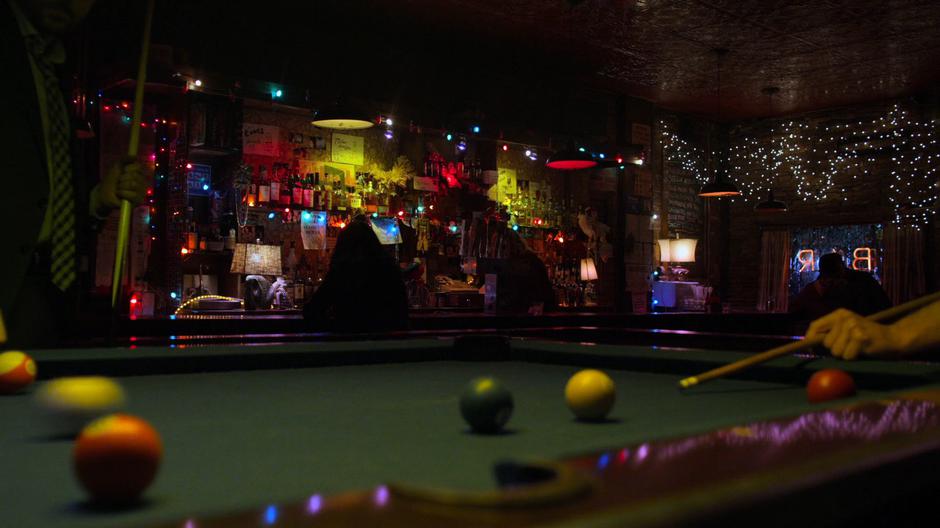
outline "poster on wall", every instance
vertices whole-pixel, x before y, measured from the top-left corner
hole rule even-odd
[[[331,182],[338,180],[342,181],[345,186],[356,186],[356,179],[355,168],[353,165],[331,162],[325,162],[323,166],[321,181]],[[324,180],[323,178],[329,178]]]
[[[211,175],[212,171],[212,166],[203,164],[193,163],[189,165],[193,168],[187,170],[187,190],[189,195],[195,195],[208,196],[211,187],[212,179]]]
[[[301,214],[301,232],[303,247],[306,250],[323,250],[327,248],[326,232],[327,226],[327,213],[322,211],[313,211],[308,214]]]
[[[356,136],[338,133],[332,134],[332,149],[331,158],[333,162],[355,165],[364,165],[364,137]]]
[[[517,180],[517,175],[516,170],[504,168],[498,168],[497,184],[490,188],[488,194],[489,198],[496,201],[501,204],[507,204],[510,198],[516,194]]]
[[[243,126],[243,153],[247,155],[257,155],[262,156],[275,157],[279,155],[280,145],[282,142],[283,131],[280,127],[268,125],[264,125],[245,123]]]

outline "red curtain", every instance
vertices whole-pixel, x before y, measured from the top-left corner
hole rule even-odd
[[[891,301],[896,305],[921,296],[925,294],[925,240],[922,231],[912,227],[904,226],[887,225],[884,229],[884,238],[883,242],[884,254],[881,273],[883,286]]]
[[[760,260],[760,272],[758,286],[758,299],[757,310],[763,312],[787,312],[788,308],[789,288],[789,267],[791,256],[791,233],[787,230],[768,230],[762,232]]]

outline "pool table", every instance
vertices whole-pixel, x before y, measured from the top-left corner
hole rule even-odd
[[[817,357],[789,356],[681,393],[675,385],[680,378],[744,357],[741,352],[570,343],[471,335],[411,340],[298,343],[249,346],[182,346],[33,351],[42,380],[65,375],[103,374],[115,377],[129,393],[128,411],[149,420],[161,434],[166,454],[156,481],[138,504],[115,511],[87,503],[70,470],[71,440],[49,437],[29,393],[0,398],[0,526],[26,528],[147,526],[184,528],[282,526],[593,526],[726,525],[746,520],[755,524],[811,526],[873,520],[887,514],[892,521],[930,507],[940,481],[940,368],[931,362],[843,362]],[[459,415],[457,397],[470,379],[483,374],[497,376],[513,393],[516,407],[504,433],[495,435],[471,434]],[[617,384],[617,401],[609,419],[601,423],[576,422],[563,402],[566,379],[582,367],[604,368]],[[806,402],[804,383],[814,371],[837,365],[854,376],[860,391],[856,398],[816,405]]]

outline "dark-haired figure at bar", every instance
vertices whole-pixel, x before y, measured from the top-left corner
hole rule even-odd
[[[840,309],[812,323],[805,337],[812,338],[824,337],[823,343],[835,357],[850,360],[863,356],[882,358],[900,358],[931,350],[940,350],[940,300],[927,306],[895,322],[887,325],[869,321],[857,314],[848,310]]]
[[[0,85],[0,178],[4,191],[0,222],[5,229],[0,267],[0,306],[9,334],[8,346],[22,348],[54,346],[77,312],[78,262],[83,240],[93,232],[93,227],[125,199],[136,205],[144,201],[147,185],[136,162],[111,167],[93,188],[72,168],[73,128],[57,71],[65,59],[65,49],[58,37],[80,24],[95,0],[0,0],[0,61],[4,78]]]
[[[406,329],[408,325],[407,293],[400,268],[392,257],[383,248],[372,228],[363,217],[357,217],[338,236],[328,272],[319,288],[304,307],[304,318],[317,330],[340,332],[376,332]]]
[[[830,253],[822,256],[819,261],[819,275],[817,280],[807,285],[791,304],[790,312],[804,319],[818,319],[840,308],[845,309],[864,315],[869,315],[891,307],[891,302],[887,295],[870,273],[862,271],[848,269],[844,266],[842,254]]]

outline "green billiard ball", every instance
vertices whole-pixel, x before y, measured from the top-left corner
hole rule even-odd
[[[513,410],[513,401],[512,394],[497,379],[490,377],[482,377],[473,380],[468,384],[460,398],[460,408],[463,418],[476,433],[496,433],[508,422]]]

